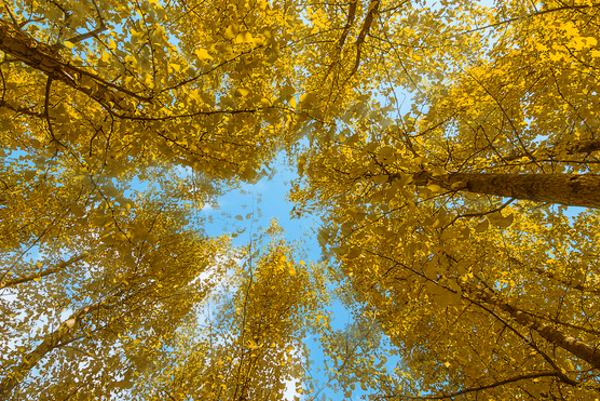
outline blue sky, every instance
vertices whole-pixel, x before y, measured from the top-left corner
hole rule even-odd
[[[205,229],[207,234],[217,236],[237,230],[246,228],[245,232],[233,240],[234,245],[241,246],[248,244],[251,238],[251,234],[257,235],[261,228],[267,228],[273,218],[277,219],[279,224],[285,231],[285,238],[290,242],[302,240],[306,247],[307,257],[315,261],[320,257],[320,248],[315,236],[310,235],[311,228],[315,227],[320,218],[303,217],[299,219],[292,219],[290,213],[294,204],[287,201],[286,197],[291,187],[291,181],[297,177],[295,167],[286,166],[284,155],[280,155],[275,164],[275,173],[271,179],[267,177],[262,179],[255,184],[241,183],[240,188],[228,192],[217,200],[218,208],[206,207],[202,213],[213,218],[206,223]],[[243,221],[238,216],[243,216]]]

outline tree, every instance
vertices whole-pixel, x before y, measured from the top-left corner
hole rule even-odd
[[[150,199],[138,199],[128,214],[113,215],[105,224],[109,227],[104,234],[96,226],[80,227],[71,233],[72,242],[60,245],[60,251],[50,252],[44,250],[44,241],[39,241],[40,254],[49,254],[48,261],[70,251],[75,256],[49,267],[44,266],[44,259],[27,263],[17,258],[10,266],[12,272],[41,271],[3,281],[3,287],[13,298],[4,314],[3,365],[4,378],[0,384],[2,398],[7,398],[14,389],[12,399],[29,399],[32,395],[40,399],[56,399],[77,392],[90,399],[111,398],[133,385],[135,375],[153,361],[155,353],[162,348],[162,340],[177,329],[178,325],[207,295],[224,268],[219,260],[224,244],[204,237],[189,227],[184,214],[165,199]]]
[[[592,399],[597,392],[598,334],[594,324],[595,302],[589,302],[597,276],[597,213],[588,211],[572,223],[564,214],[566,206],[598,207],[585,193],[597,196],[596,116],[587,106],[595,101],[587,98],[597,91],[597,82],[592,78],[597,54],[593,28],[598,24],[597,6],[589,3],[547,3],[539,10],[532,4],[498,2],[492,12],[477,15],[487,21],[473,29],[451,33],[471,43],[483,32],[490,31],[488,46],[470,46],[471,61],[457,60],[442,79],[430,80],[416,97],[417,103],[408,114],[391,121],[388,110],[360,102],[345,117],[346,131],[308,151],[300,166],[307,186],[298,185],[294,196],[308,210],[323,209],[331,222],[322,229],[319,239],[352,281],[352,285],[378,314],[379,321],[399,350],[413,380],[405,380],[404,388],[381,388],[382,397],[405,399],[471,399],[481,393],[500,399],[516,397],[567,399]]]
[[[196,3],[122,2],[92,2],[86,3],[28,2],[6,4],[0,13],[0,36],[2,95],[2,152],[6,159],[2,166],[2,253],[3,326],[2,397],[67,399],[77,393],[79,398],[108,399],[127,394],[136,377],[163,366],[150,366],[164,350],[163,341],[171,336],[216,283],[218,275],[207,283],[201,277],[208,272],[223,273],[220,259],[228,250],[227,240],[205,238],[189,208],[203,205],[234,179],[252,180],[265,173],[269,160],[286,140],[271,133],[281,129],[285,107],[280,106],[280,69],[276,69],[282,29],[282,12],[265,4]],[[222,18],[206,19],[202,13],[213,10]],[[141,192],[132,182],[155,189]],[[72,361],[80,361],[76,370],[71,369]]]
[[[0,166],[0,287],[3,313],[0,395],[17,399],[105,399],[282,398],[285,386],[304,375],[300,348],[302,319],[313,318],[331,369],[327,384],[337,380],[349,398],[354,380],[384,399],[515,398],[592,399],[598,393],[597,264],[598,215],[594,210],[567,218],[568,206],[599,207],[597,46],[598,5],[588,0],[534,2],[496,1],[490,8],[468,0],[441,1],[441,7],[426,1],[323,3],[300,2],[146,1],[35,2],[8,2],[0,12],[0,138],[3,160]],[[356,323],[334,331],[317,303],[327,288],[317,270],[292,261],[297,255],[270,227],[271,241],[244,252],[232,250],[227,238],[206,237],[198,211],[223,191],[268,174],[272,158],[284,149],[303,178],[293,192],[297,213],[322,212],[324,225],[318,237],[330,261],[356,313]],[[389,370],[383,359],[388,338],[403,372]],[[236,291],[218,298],[219,283],[230,283]],[[306,377],[301,388],[320,394]],[[218,317],[204,320],[206,311],[217,309]]]
[[[593,385],[597,352],[594,348],[598,333],[593,318],[596,314],[594,286],[597,281],[595,238],[597,234],[597,214],[580,217],[572,228],[567,219],[557,218],[544,209],[523,219],[525,208],[516,209],[510,230],[491,225],[486,229],[458,220],[451,225],[452,216],[441,216],[435,226],[411,227],[382,218],[373,222],[367,217],[351,231],[332,238],[331,243],[355,288],[375,311],[384,330],[398,347],[403,363],[414,381],[404,379],[403,388],[383,389],[388,396],[417,398],[416,389],[428,392],[432,397],[460,393],[468,394],[476,389],[490,388],[488,395],[500,398],[522,393],[570,394],[575,399],[585,399],[594,395],[594,390],[583,391],[586,385]],[[555,379],[538,381],[551,376]]]
[[[3,137],[4,150],[26,149],[37,157],[64,154],[80,164],[83,171],[89,174],[123,175],[133,166],[139,168],[157,159],[192,167],[198,172],[221,178],[239,177],[251,179],[261,173],[262,161],[270,158],[283,139],[268,134],[277,128],[283,108],[278,105],[277,54],[282,39],[278,30],[285,29],[285,24],[279,23],[279,12],[260,2],[257,7],[233,6],[237,11],[221,15],[223,20],[201,18],[206,7],[216,11],[229,7],[227,3],[212,3],[208,6],[199,3],[169,4],[166,9],[158,2],[137,3],[131,11],[126,3],[108,2],[100,5],[93,1],[81,7],[54,3],[17,3],[2,10],[0,49],[4,55],[3,72],[4,130],[16,134]],[[26,124],[27,130],[20,129],[20,124]]]
[[[271,225],[261,237],[247,248],[241,258],[243,264],[235,269],[238,274],[232,275],[229,281],[221,283],[225,288],[220,300],[216,299],[209,310],[202,311],[175,337],[171,366],[148,385],[148,399],[265,400],[282,399],[287,387],[292,386],[292,393],[301,394],[306,386],[305,380],[306,374],[303,358],[304,348],[302,341],[305,320],[321,312],[317,300],[323,297],[323,289],[303,261],[298,262],[293,260],[293,249],[281,236],[282,230],[274,220]]]

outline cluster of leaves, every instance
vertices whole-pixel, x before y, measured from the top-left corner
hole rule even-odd
[[[227,281],[219,283],[223,290],[214,292],[216,299],[197,313],[205,318],[176,332],[169,370],[152,379],[148,386],[149,399],[196,399],[221,400],[282,399],[286,390],[300,395],[303,391],[303,384],[299,379],[304,373],[304,349],[302,341],[305,330],[305,320],[321,308],[317,303],[315,283],[305,262],[293,260],[293,248],[281,238],[281,228],[274,222],[266,231],[267,244],[260,238],[240,255],[240,259],[245,261],[232,270]]]
[[[568,206],[600,208],[600,141],[598,137],[600,5],[590,0],[553,0],[542,3],[500,0],[489,6],[466,0],[328,3],[305,1],[156,1],[94,0],[79,2],[25,0],[5,3],[0,12],[0,150],[3,161],[0,167],[0,398],[21,399],[283,399],[292,384],[298,399],[305,390],[315,399],[323,388],[308,375],[305,321],[309,322],[325,353],[326,385],[380,399],[590,399],[598,396],[600,364],[598,310],[600,214],[594,210],[567,218]],[[319,211],[325,218],[318,237],[330,268],[294,261],[298,254],[275,223],[266,232],[266,238],[239,251],[227,239],[206,236],[199,210],[239,181],[252,182],[269,173],[272,161],[280,150],[287,151],[300,176],[292,192],[298,215]],[[343,330],[333,329],[323,304],[335,276],[357,321]],[[388,352],[401,365],[392,370],[383,355]],[[410,109],[403,106],[402,93],[411,101]]]
[[[393,388],[380,385],[380,394],[387,399],[475,399],[483,394],[491,399],[592,399],[597,396],[599,367],[596,286],[598,282],[598,213],[590,210],[575,217],[565,217],[569,206],[598,207],[598,147],[596,106],[598,58],[597,28],[600,23],[597,4],[586,2],[546,2],[540,5],[501,1],[486,12],[479,13],[468,30],[458,24],[451,33],[437,33],[442,38],[463,38],[462,53],[439,80],[425,69],[403,70],[405,79],[424,83],[414,98],[411,111],[391,119],[391,108],[360,100],[342,119],[345,127],[332,141],[324,141],[305,152],[299,172],[303,177],[292,195],[307,211],[323,210],[331,220],[321,231],[318,238],[371,311],[375,310],[381,327],[397,347],[405,374]],[[436,47],[430,47],[429,66],[436,66]],[[378,65],[370,66],[365,58],[364,71],[377,71]]]
[[[142,391],[143,377],[171,377],[175,367],[167,357],[179,344],[174,341],[181,325],[193,321],[199,308],[211,299],[210,295],[235,264],[228,238],[208,238],[203,232],[198,210],[238,179],[251,181],[266,173],[270,160],[286,142],[283,132],[286,97],[280,93],[285,62],[279,61],[287,22],[285,8],[263,2],[238,3],[93,1],[81,3],[23,1],[6,3],[0,12],[2,107],[0,140],[2,155],[1,235],[2,349],[0,399],[108,399],[151,396],[157,392]]]

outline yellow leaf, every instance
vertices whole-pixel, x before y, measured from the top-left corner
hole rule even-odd
[[[243,43],[254,43],[254,39],[250,33],[246,31],[247,32],[243,32],[237,35],[234,40],[234,43],[238,44]]]
[[[475,231],[478,232],[482,232],[486,230],[489,226],[489,221],[486,219],[483,220],[483,221],[476,226],[475,227]]]
[[[489,221],[496,226],[500,228],[507,228],[512,224],[514,219],[514,215],[512,213],[505,217],[500,213],[495,213],[488,216]]]
[[[441,187],[438,185],[434,184],[430,184],[426,187],[431,191],[435,193],[441,191]]]
[[[235,38],[238,31],[237,27],[233,25],[232,25],[228,27],[225,32],[224,35],[226,39],[231,39]]]
[[[239,88],[235,90],[235,95],[244,97],[248,95],[250,92],[250,90],[245,88]]]
[[[207,50],[203,49],[197,49],[195,52],[196,56],[201,60],[212,60],[213,58],[208,52]]]
[[[575,36],[579,34],[579,30],[574,26],[572,22],[568,21],[563,27],[565,30],[567,36]]]
[[[376,175],[372,177],[374,183],[380,185],[386,183],[388,180],[388,175]]]

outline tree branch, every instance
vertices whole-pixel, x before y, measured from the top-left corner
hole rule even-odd
[[[477,387],[473,387],[448,394],[429,396],[420,396],[398,395],[383,397],[389,399],[395,398],[399,398],[413,400],[440,400],[450,398],[469,393],[481,391],[505,385],[510,383],[542,377],[558,377],[559,373],[551,371],[544,372],[529,373],[508,378],[501,381],[490,384]]]
[[[150,101],[151,99],[137,94],[110,82],[95,74],[74,66],[62,58],[60,54],[50,46],[40,42],[33,38],[25,32],[0,19],[0,50],[43,73],[54,80],[59,81],[85,94],[99,103],[104,107],[110,110],[116,107],[122,110],[133,112],[127,107],[123,94],[141,101]]]
[[[69,260],[61,262],[57,265],[53,267],[50,267],[39,272],[31,274],[21,277],[15,279],[3,280],[0,281],[0,290],[6,287],[10,287],[19,284],[35,280],[58,272],[70,266],[71,265],[88,257],[96,252],[87,252],[71,257]]]

